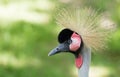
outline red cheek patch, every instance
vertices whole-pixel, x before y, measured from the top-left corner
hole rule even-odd
[[[70,50],[72,51],[76,51],[80,48],[81,40],[79,35],[75,33],[73,33],[71,37],[72,43],[70,45]]]

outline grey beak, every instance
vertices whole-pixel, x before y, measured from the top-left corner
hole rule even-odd
[[[48,56],[51,56],[61,52],[69,51],[69,46],[65,43],[61,43],[63,44],[60,44],[55,48],[49,52]]]

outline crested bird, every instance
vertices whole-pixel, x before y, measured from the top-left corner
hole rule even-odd
[[[49,52],[48,56],[53,56],[51,55],[57,54],[63,52],[67,52],[72,53],[75,57],[75,64],[78,69],[78,77],[88,77],[89,75],[89,70],[91,59],[91,51],[92,49],[96,51],[102,49],[104,49],[106,46],[106,39],[107,41],[109,37],[108,36],[110,32],[110,30],[106,29],[101,26],[100,27],[100,22],[102,15],[98,13],[98,11],[93,10],[90,8],[86,8],[72,9],[64,8],[66,9],[62,9],[57,16],[56,19],[57,24],[62,26],[65,27],[58,35],[58,39],[59,45],[55,48]]]

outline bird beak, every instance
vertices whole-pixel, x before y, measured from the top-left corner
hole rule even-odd
[[[65,44],[67,43],[63,43],[61,44],[60,44],[55,48],[49,52],[48,56],[51,56],[61,52],[69,51],[69,45]]]

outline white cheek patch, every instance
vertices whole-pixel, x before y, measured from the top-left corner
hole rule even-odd
[[[73,37],[75,38],[71,38],[72,42],[70,45],[70,50],[73,51],[77,51],[80,47],[81,41],[79,37]]]
[[[80,39],[75,38],[71,38],[71,39],[73,43],[74,44],[78,44],[79,40]]]

